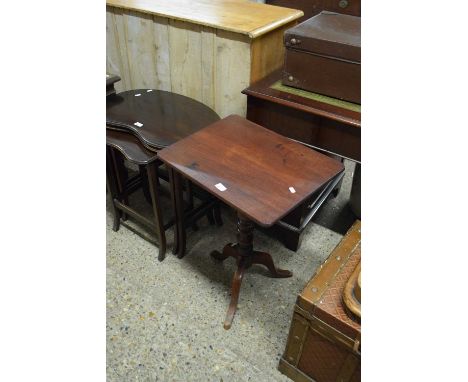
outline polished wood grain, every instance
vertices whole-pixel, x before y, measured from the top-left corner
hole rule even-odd
[[[216,259],[222,261],[230,257],[236,259],[237,267],[231,286],[231,298],[224,322],[224,329],[230,329],[237,308],[242,280],[245,272],[252,264],[259,264],[265,266],[274,278],[292,277],[291,271],[276,268],[270,253],[253,250],[253,238],[254,222],[266,227],[271,226],[331,180],[344,171],[343,165],[337,161],[277,134],[236,115],[231,115],[160,151],[159,157],[168,166],[174,186],[172,190],[177,223],[176,237],[183,238],[184,214],[182,210],[183,202],[179,185],[182,175],[237,210],[238,219],[237,232],[237,243],[230,243],[225,246],[222,253],[214,251],[210,254]],[[179,246],[178,253],[180,258],[185,248]]]
[[[338,174],[345,169],[341,163],[238,116],[231,115],[181,140],[159,152],[159,158],[211,193],[261,226],[271,226]],[[220,183],[226,187],[226,191],[220,191],[215,185]],[[292,186],[293,192],[289,191]]]
[[[243,91],[248,96],[247,109],[247,118],[252,121],[280,134],[304,143],[320,150],[359,162],[361,158],[361,116],[358,105],[351,104],[310,93],[281,85],[281,71],[279,70],[250,86]],[[275,235],[280,238],[289,249],[297,250],[301,241],[301,234],[290,231],[282,227],[274,226]],[[283,219],[294,226],[298,226],[307,209],[303,205],[302,212],[297,209]]]
[[[151,0],[106,0],[107,4],[115,7],[138,11],[144,13],[193,23],[247,35],[252,38],[260,36],[282,25],[286,24],[303,16],[303,11],[255,3],[242,0],[173,0],[169,1]]]
[[[129,133],[108,129],[106,129],[106,144],[118,150],[128,160],[139,165],[146,165],[157,160],[157,154],[154,152],[147,149],[142,145],[137,137]]]
[[[149,150],[156,151],[173,143],[187,136],[218,120],[219,116],[212,110],[203,104],[187,97],[169,92],[149,89],[138,89],[120,93],[106,98],[106,121],[107,127],[116,129],[129,131],[139,138],[140,142]]]
[[[351,126],[360,129],[361,125],[361,112],[337,105],[295,94],[295,89],[291,88],[292,92],[287,92],[276,89],[274,85],[280,81],[282,77],[282,71],[278,70],[273,72],[266,77],[243,90],[243,93],[249,96],[268,101],[285,106],[291,109],[306,113]]]
[[[319,149],[345,158],[360,162],[361,158],[361,113],[338,105],[324,102],[299,95],[279,90],[272,87],[281,80],[281,71],[277,71],[245,89],[243,93],[248,96],[247,111],[247,118],[271,130]]]

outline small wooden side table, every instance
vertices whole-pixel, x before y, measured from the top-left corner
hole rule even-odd
[[[108,149],[108,186],[115,186],[110,189],[112,195],[114,218],[114,230],[118,229],[121,217],[125,219],[127,214],[149,227],[157,234],[160,247],[159,261],[164,259],[166,244],[164,230],[173,225],[171,221],[163,225],[158,195],[159,177],[158,168],[162,164],[157,157],[159,150],[218,120],[219,116],[211,109],[200,102],[182,95],[155,89],[136,89],[106,96],[106,142]],[[195,208],[193,202],[192,185],[187,184],[188,207],[186,219],[196,227],[196,220],[206,213],[212,223],[222,224],[216,199],[206,200]],[[150,221],[129,207],[127,194],[136,190],[140,185],[152,206],[156,221]],[[140,176],[133,179],[128,179],[121,157],[115,155],[113,149],[118,150],[128,160],[140,166]],[[185,239],[185,227],[178,227],[184,233],[181,237],[176,229],[174,252],[176,252],[179,243],[183,249],[186,243],[180,243],[179,237]],[[106,77],[108,86],[116,77]],[[183,188],[181,181],[178,185],[181,193]]]
[[[226,244],[222,253],[215,251],[211,255],[220,261],[232,256],[236,259],[238,267],[232,282],[231,300],[224,323],[224,328],[229,330],[236,310],[241,283],[245,270],[253,264],[260,264],[266,266],[274,278],[292,277],[291,271],[278,269],[275,265],[270,254],[253,250],[253,223],[269,228],[319,189],[333,190],[326,186],[339,177],[344,170],[343,165],[339,162],[236,115],[231,115],[160,151],[158,158],[167,164],[176,185],[180,182],[180,177],[184,176],[238,211],[238,244]],[[173,199],[176,204],[175,208],[178,225],[183,226],[181,210],[180,191]]]

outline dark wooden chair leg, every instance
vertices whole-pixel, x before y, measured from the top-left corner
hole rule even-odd
[[[158,260],[160,261],[164,260],[165,256],[166,248],[166,240],[163,221],[161,212],[159,196],[157,183],[158,175],[158,166],[156,162],[153,162],[146,166],[148,177],[149,190],[151,198],[152,205],[156,230],[159,242],[159,251]]]
[[[144,195],[146,201],[150,204],[152,203],[148,180],[147,173],[146,169],[144,165],[139,165],[139,172],[142,184],[143,195]],[[159,190],[159,184],[155,185],[157,186]]]
[[[237,308],[240,291],[242,279],[246,268],[244,259],[240,259],[238,267],[235,273],[232,281],[231,290],[231,298],[229,306],[226,315],[223,326],[226,330],[230,329]]]

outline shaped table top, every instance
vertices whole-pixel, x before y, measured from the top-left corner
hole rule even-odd
[[[206,127],[160,151],[158,157],[164,162],[259,225],[267,227],[274,224],[344,170],[342,163],[236,115],[231,115]]]
[[[219,116],[211,109],[202,103],[185,96],[166,91],[149,89],[138,89],[119,93],[106,98],[106,122],[107,128],[126,131],[135,135],[145,147],[153,151],[159,150],[185,137],[218,120]]]

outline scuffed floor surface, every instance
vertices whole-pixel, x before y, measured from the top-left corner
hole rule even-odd
[[[221,249],[225,243],[235,241],[236,222],[234,213],[227,208],[223,209],[224,226],[210,226],[205,218],[199,221],[199,231],[188,231],[188,254],[181,260],[172,255],[173,230],[167,230],[168,252],[163,263],[157,260],[158,248],[122,225],[117,233],[112,230],[112,216],[107,205],[107,381],[291,381],[277,370],[279,359],[284,350],[294,305],[297,296],[316,269],[341,239],[342,234],[327,228],[327,220],[332,221],[349,215],[347,203],[354,164],[346,162],[347,173],[340,194],[325,204],[317,220],[321,224],[311,223],[307,229],[300,250],[296,253],[288,250],[281,243],[265,234],[255,231],[254,248],[270,252],[279,267],[293,271],[293,278],[272,280],[261,266],[254,266],[247,271],[242,285],[238,309],[231,330],[225,331],[222,325],[229,301],[230,285],[235,268],[233,258],[220,263],[208,257],[212,249]],[[133,204],[150,212],[141,195],[137,193],[131,200]],[[169,205],[165,204],[164,213],[170,214]]]

